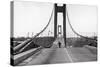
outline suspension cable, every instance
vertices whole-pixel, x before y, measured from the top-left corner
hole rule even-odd
[[[34,37],[35,38],[45,31],[45,29],[49,26],[51,19],[52,18],[54,9],[52,9],[52,12],[49,20],[46,26],[38,33],[32,38],[31,37],[31,42],[34,41]],[[28,44],[24,46],[19,52],[23,51],[26,47],[30,45],[31,44]]]
[[[52,12],[49,20],[47,24],[40,32],[35,35],[32,39],[35,38],[45,31],[45,30],[49,25],[52,18],[54,9],[52,9]]]
[[[74,28],[72,27],[69,17],[68,10],[68,6],[66,4],[66,11],[68,22],[70,26],[70,27],[75,34],[81,37],[86,39],[95,40],[96,42],[96,40],[82,35],[76,32]]]

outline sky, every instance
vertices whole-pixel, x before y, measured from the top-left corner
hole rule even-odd
[[[22,37],[22,36],[26,37],[28,36],[28,32],[29,32],[29,36],[32,36],[32,32],[33,32],[33,36],[34,35],[39,32],[45,27],[48,22],[52,11],[54,7],[52,6],[55,4],[51,3],[36,2],[26,1],[28,2],[22,1],[15,1],[14,4],[14,37]],[[76,32],[85,36],[90,36],[94,35],[95,32],[97,35],[97,7],[95,6],[78,5],[73,5],[69,4],[70,5],[67,5],[68,12],[70,21],[72,25]],[[41,35],[42,36],[47,36],[48,34],[48,32],[49,30],[53,33],[48,35],[53,36],[54,30],[54,13],[50,23],[48,27]],[[68,23],[67,17],[66,19],[66,32],[68,33],[66,33],[68,37],[71,37],[76,35],[72,32],[72,31]],[[58,25],[62,25],[63,21],[62,15],[63,16],[61,13],[58,13],[58,17],[56,18],[58,18],[57,22],[58,20]]]

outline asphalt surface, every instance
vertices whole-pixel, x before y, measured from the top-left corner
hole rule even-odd
[[[63,39],[60,40],[62,45],[61,48],[59,48],[58,43],[59,40],[58,39],[52,44],[54,45],[50,48],[45,48],[43,49],[39,52],[29,58],[25,60],[21,63],[18,65],[33,65],[48,64],[62,63],[66,63],[81,62],[96,61],[97,59],[97,55],[92,53],[91,54],[91,50],[90,52],[87,48],[83,47],[70,47],[64,48],[64,43]]]

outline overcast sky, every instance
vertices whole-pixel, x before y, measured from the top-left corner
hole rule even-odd
[[[26,37],[28,32],[29,32],[31,37],[32,32],[35,34],[41,31],[46,25],[47,24],[51,14],[53,7],[53,3],[34,2],[30,2],[26,1],[28,2],[19,1],[15,1],[14,4],[14,37],[23,36],[25,36]],[[79,33],[83,35],[87,35],[90,36],[94,34],[95,32],[97,35],[97,8],[96,6],[92,6],[76,5],[69,5],[67,6],[68,8],[69,18],[74,29]],[[51,21],[51,22],[49,26],[43,34],[43,35],[47,35],[49,30],[51,30],[53,33],[54,29],[53,27],[54,23],[53,25],[54,21],[54,14]],[[69,37],[74,35],[74,33],[72,32],[67,20],[67,17],[66,19],[66,28],[67,36],[69,36]],[[61,25],[63,20],[62,15],[63,14],[58,14],[58,24],[60,24]]]

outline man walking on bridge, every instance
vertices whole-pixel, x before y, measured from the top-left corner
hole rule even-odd
[[[61,42],[60,41],[58,42],[59,48],[61,48]]]

